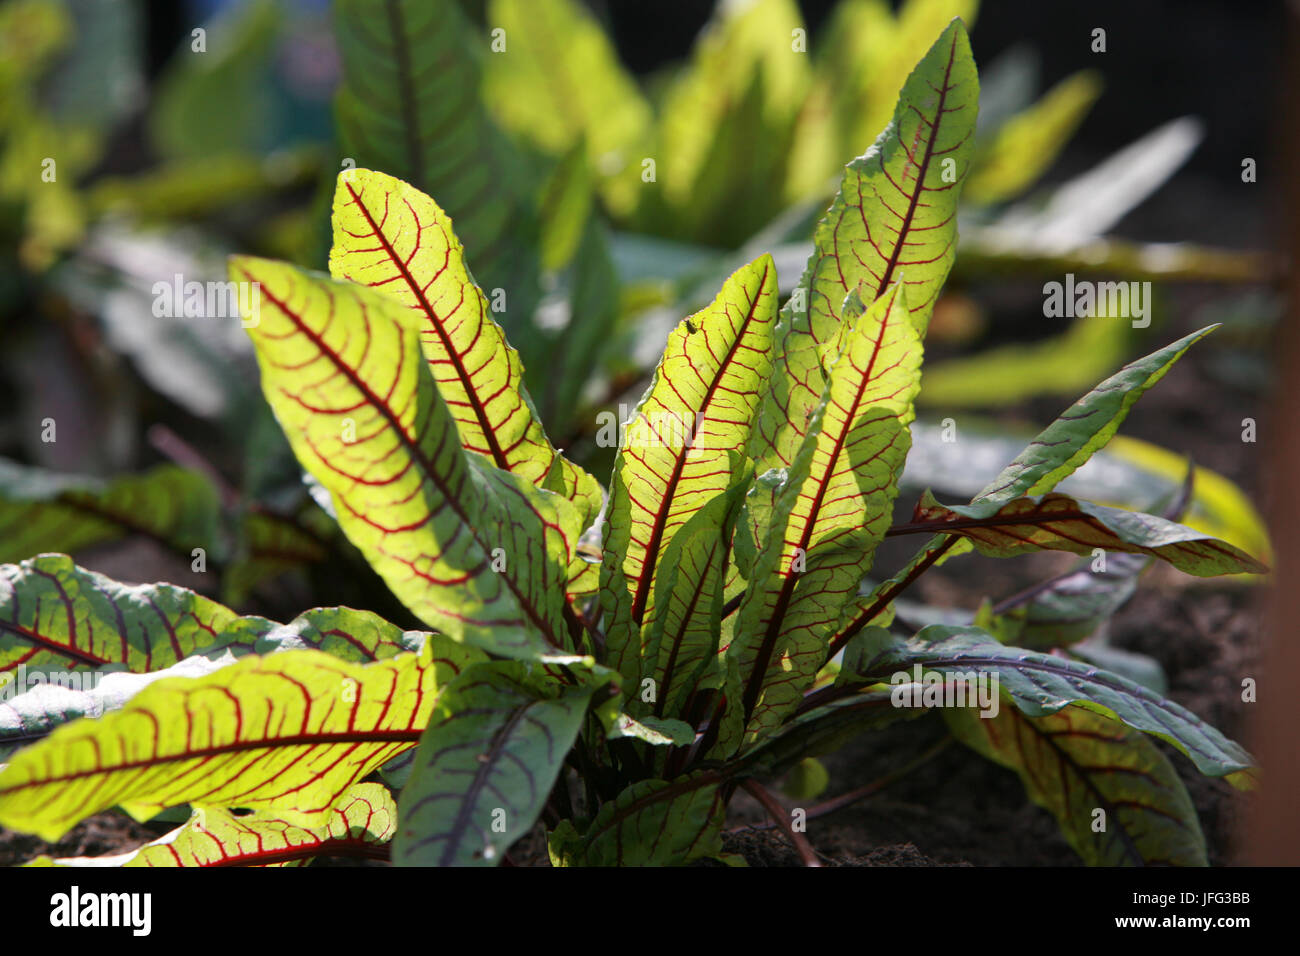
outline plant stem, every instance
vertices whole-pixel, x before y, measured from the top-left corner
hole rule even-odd
[[[815,852],[805,835],[793,829],[786,812],[763,786],[753,779],[746,779],[740,785],[759,801],[775,824],[781,827],[791,841],[805,866],[810,867],[822,866]]]

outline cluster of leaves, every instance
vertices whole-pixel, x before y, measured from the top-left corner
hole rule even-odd
[[[234,323],[158,316],[149,294],[159,279],[216,280],[231,248],[324,267],[329,201],[338,164],[384,170],[439,198],[521,362],[528,389],[557,443],[602,469],[615,451],[591,440],[597,410],[636,400],[676,319],[707,304],[736,266],[771,248],[788,295],[809,254],[813,221],[827,205],[842,157],[854,155],[887,120],[904,75],[951,16],[974,17],[974,0],[908,0],[895,15],[880,0],[845,0],[812,45],[792,0],[722,4],[684,69],[642,86],[624,70],[600,26],[576,0],[428,4],[418,0],[336,0],[332,28],[342,57],[332,143],[305,144],[275,128],[280,83],[268,79],[273,64],[320,41],[297,22],[273,0],[254,0],[208,26],[204,53],[185,35],[141,121],[156,168],[125,175],[105,148],[131,113],[142,79],[128,64],[139,17],[133,0],[15,0],[0,13],[6,111],[0,117],[0,281],[0,319],[15,346],[4,355],[16,426],[0,435],[43,469],[0,460],[0,521],[29,532],[0,549],[0,560],[18,560],[38,550],[73,551],[140,534],[222,579],[216,592],[228,603],[288,614],[276,593],[291,586],[299,608],[311,582],[341,577],[356,586],[339,599],[378,606],[380,587],[302,487],[294,458],[255,387],[252,348]],[[1012,58],[980,113],[963,207],[962,262],[1060,272],[1092,263],[1125,275],[1146,275],[1134,262],[1178,263],[1187,249],[1115,260],[1094,247],[1108,227],[1182,161],[1191,146],[1184,123],[1136,146],[1147,159],[1142,184],[1129,181],[1123,155],[1089,174],[1088,203],[1068,202],[1079,184],[1062,186],[1059,197],[1001,206],[1039,178],[1097,95],[1097,77],[1078,73],[1036,101],[1034,71]],[[931,365],[921,401],[951,408],[1086,387],[1133,354],[1125,324],[1082,318],[1063,337]],[[1105,460],[1126,472],[1121,492],[1085,485],[1072,490],[1120,507],[1149,508],[1179,484],[1181,458],[1129,440],[1110,445]],[[1201,468],[1186,522],[1265,553],[1261,523],[1238,488]],[[929,453],[910,457],[903,487],[970,495],[951,481],[968,470]],[[116,475],[139,466],[138,434],[155,398],[172,405],[148,442],[174,465],[104,481],[63,472]],[[71,441],[66,413],[58,445],[36,437],[65,390],[73,392],[91,435]],[[1259,271],[1206,255],[1169,273],[1241,279]],[[979,440],[972,420],[964,418],[963,455],[997,463],[1001,436]],[[213,467],[175,438],[211,426],[220,432]],[[949,297],[939,315],[977,311],[970,297]],[[31,188],[46,158],[57,158],[57,178]],[[641,181],[643,159],[657,161],[656,182]],[[322,181],[319,209],[305,202],[315,179]],[[731,245],[746,239],[739,254],[697,243]],[[993,229],[1001,244],[968,241]],[[1086,262],[1069,259],[1086,240]]]
[[[942,707],[955,737],[1015,771],[1089,863],[1205,862],[1195,808],[1155,736],[1188,756],[1201,772],[1249,786],[1252,758],[1206,722],[1139,682],[1062,653],[1105,608],[1096,590],[1054,582],[1021,608],[986,608],[972,625],[905,628],[896,600],[926,569],[970,551],[1002,557],[1043,550],[1110,555],[1117,579],[1156,559],[1197,576],[1264,572],[1263,564],[1238,548],[1163,518],[1096,505],[1054,489],[1111,439],[1131,407],[1208,328],[1124,367],[1069,408],[966,505],[944,505],[924,494],[910,523],[890,525],[914,415],[926,328],[956,254],[957,201],[971,168],[980,87],[964,27],[953,20],[906,79],[890,122],[870,150],[847,166],[795,292],[781,309],[774,260],[764,254],[733,272],[709,305],[680,322],[621,437],[607,488],[556,449],[543,429],[523,368],[445,211],[423,191],[388,173],[356,168],[338,175],[328,276],[264,258],[233,258],[231,278],[259,285],[261,312],[250,329],[265,395],[299,461],[326,494],[341,531],[427,630],[404,630],[369,611],[323,607],[280,625],[171,585],[125,587],[52,554],[5,566],[0,574],[0,673],[115,671],[89,690],[55,682],[0,703],[0,824],[54,841],[84,817],[118,806],[141,821],[186,804],[193,812],[178,830],[128,858],[131,865],[283,864],[326,853],[382,854],[407,864],[494,864],[541,819],[555,864],[675,864],[724,855],[720,828],[737,787],[769,800],[760,782],[852,737],[926,712],[896,705],[900,674],[919,692],[974,677],[997,678],[1003,705],[995,717]],[[879,584],[868,579],[875,552],[887,535],[931,536],[899,573]],[[1098,807],[1110,821],[1102,832],[1091,826]]]

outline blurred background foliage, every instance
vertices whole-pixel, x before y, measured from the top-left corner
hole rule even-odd
[[[1194,326],[1223,321],[1196,375],[1147,428],[1148,439],[1118,439],[1063,491],[1148,510],[1179,487],[1190,445],[1203,457],[1186,522],[1267,556],[1249,465],[1240,466],[1242,417],[1258,415],[1269,390],[1268,340],[1281,311],[1276,286],[1281,267],[1262,230],[1268,186],[1241,183],[1240,157],[1266,161],[1267,71],[1251,94],[1202,48],[1226,23],[1211,3],[1163,4],[1154,17],[1131,22],[1118,2],[1048,22],[1041,3],[964,0],[690,0],[652,5],[603,0],[269,0],[146,3],[142,0],[8,0],[0,5],[0,456],[0,562],[61,550],[127,580],[174,579],[248,609],[290,616],[319,594],[407,619],[316,503],[260,394],[250,347],[236,319],[156,315],[155,282],[224,280],[224,258],[234,250],[281,257],[324,270],[334,175],[348,164],[381,169],[421,187],[451,214],[479,284],[505,293],[500,320],[525,361],[531,393],[555,442],[601,474],[613,453],[595,444],[598,411],[633,407],[672,325],[710,299],[730,269],[763,251],[775,252],[784,294],[796,283],[843,164],[866,150],[889,121],[902,80],[953,15],[971,26],[983,84],[976,161],[964,193],[957,267],[934,317],[907,489],[968,496],[1020,449],[1025,433],[1124,362]],[[1155,283],[1155,321],[1145,330],[1105,315],[1044,319],[1042,286],[1067,274]],[[1143,95],[1196,72],[1224,101],[1195,92],[1204,115],[1164,114]],[[1156,69],[1152,33],[1164,21],[1175,57],[1167,75],[1132,89],[1135,69]],[[1109,26],[1107,54],[1090,53],[1092,21]],[[1208,138],[1213,162],[1191,177],[1185,167]],[[1248,21],[1244,50],[1268,29],[1268,14]],[[961,440],[942,439],[950,420]]]

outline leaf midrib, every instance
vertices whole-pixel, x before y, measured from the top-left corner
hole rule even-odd
[[[405,730],[348,731],[299,734],[286,737],[253,739],[166,755],[96,767],[63,774],[30,779],[8,787],[0,787],[0,797],[25,790],[97,776],[105,776],[174,762],[205,759],[236,752],[264,749],[269,750],[296,746],[319,747],[337,744],[406,743],[418,744],[424,728]]]

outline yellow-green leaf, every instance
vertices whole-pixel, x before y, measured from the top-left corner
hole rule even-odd
[[[493,30],[504,30],[505,47],[486,59],[484,97],[502,126],[555,156],[580,142],[584,144],[591,167],[600,173],[604,197],[615,214],[627,213],[635,201],[635,191],[641,188],[640,161],[646,150],[652,111],[633,78],[621,65],[614,47],[595,18],[576,0],[491,0],[487,18]]]
[[[421,354],[418,329],[405,308],[388,296],[358,284],[337,282],[282,263],[239,257],[231,261],[232,278],[259,284],[260,314],[248,331],[257,349],[264,391],[299,460],[331,494],[342,529],[401,600],[425,621],[444,633],[508,656],[556,655],[566,639],[562,618],[567,567],[581,531],[579,511],[567,500],[462,449],[457,425]]]
[[[1095,71],[1080,71],[1062,81],[1032,106],[1010,118],[996,131],[991,142],[979,151],[967,190],[968,198],[977,203],[995,203],[1011,198],[1035,182],[1052,163],[1100,94],[1102,85],[1100,77]]]
[[[45,740],[17,753],[0,774],[0,825],[55,841],[80,820],[119,805],[138,820],[145,821],[167,807],[187,803],[199,806],[266,810],[297,826],[316,827],[327,824],[331,810],[350,786],[417,743],[442,687],[455,674],[455,664],[432,659],[432,648],[367,665],[352,664],[321,652],[306,650],[248,657],[199,679],[173,678],[154,683],[117,711],[95,720],[85,719],[60,727]]]
[[[760,474],[772,468],[790,467],[821,395],[826,372],[841,332],[845,298],[862,287],[861,298],[869,306],[900,278],[907,288],[907,301],[922,333],[955,256],[957,201],[969,166],[978,109],[978,80],[966,33],[960,21],[952,21],[909,76],[898,99],[893,119],[869,150],[846,166],[838,195],[817,228],[807,270],[781,314],[771,383],[750,448]]]
[[[845,328],[823,395],[808,424],[806,438],[791,468],[777,481],[757,485],[748,502],[746,528],[758,550],[748,588],[738,610],[736,634],[726,653],[736,656],[747,682],[743,701],[748,742],[773,730],[799,701],[825,660],[825,643],[842,610],[853,597],[890,522],[897,483],[910,442],[908,426],[914,416],[913,401],[920,385],[921,339],[918,317],[909,310],[903,282],[898,282],[868,308],[851,296],[844,313],[854,324]]]
[[[404,305],[420,332],[420,344],[438,389],[455,419],[463,447],[486,456],[495,466],[576,501],[585,528],[595,519],[603,499],[596,479],[560,455],[549,442],[525,388],[521,360],[493,318],[488,298],[473,280],[450,218],[431,198],[409,184],[382,173],[357,168],[339,174],[333,208],[334,243],[330,255],[331,275],[375,288]]]
[[[709,307],[686,319],[672,332],[653,381],[626,428],[615,465],[608,509],[601,593],[608,621],[608,662],[632,681],[639,677],[642,627],[654,618],[654,578],[664,551],[691,515],[729,487],[740,471],[751,420],[769,369],[769,354],[777,291],[775,268],[770,256],[764,256],[735,272]]]
[[[260,811],[238,816],[223,808],[196,808],[186,824],[135,851],[101,858],[39,858],[28,866],[87,867],[274,867],[305,866],[318,856],[353,856],[384,859],[388,852],[381,846],[392,838],[396,828],[397,807],[388,791],[382,785],[367,782],[354,785],[330,812],[328,822],[315,828],[288,823],[272,811]]]

